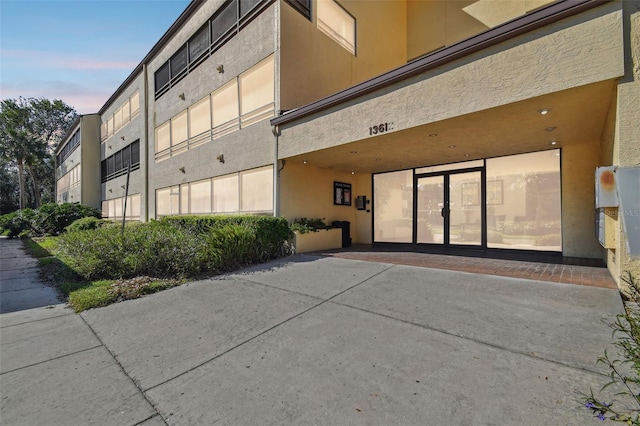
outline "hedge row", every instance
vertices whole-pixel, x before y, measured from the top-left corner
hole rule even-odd
[[[281,218],[254,216],[205,216],[191,217],[184,216],[168,218],[147,223],[132,223],[127,225],[123,232],[114,227],[102,227],[92,230],[71,231],[61,235],[58,241],[56,255],[86,280],[129,278],[143,275],[157,277],[193,278],[203,274],[220,272],[278,257],[284,254],[283,249],[291,233],[286,220]]]
[[[61,204],[53,203],[43,204],[39,209],[25,209],[0,216],[0,234],[10,237],[33,236],[56,235],[60,234],[70,225],[75,221],[81,218],[90,217],[100,218],[102,213],[98,210],[88,206],[80,204],[65,203]]]

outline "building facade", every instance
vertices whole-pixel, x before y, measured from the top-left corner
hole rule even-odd
[[[193,1],[99,112],[100,200],[105,217],[147,220],[173,214],[246,213],[283,216],[289,219],[315,217],[350,223],[350,236],[354,243],[409,245],[427,249],[531,254],[542,253],[572,258],[603,259],[616,281],[626,269],[640,273],[637,244],[640,210],[635,189],[640,185],[640,66],[640,10],[639,1],[564,0],[479,1],[236,0]],[[596,190],[603,190],[602,167],[608,167],[619,199],[614,203],[596,203]]]
[[[56,158],[56,203],[80,203],[99,209],[101,200],[99,190],[100,175],[99,168],[100,154],[98,150],[99,146],[99,128],[100,118],[97,114],[79,115],[67,131],[55,152]]]

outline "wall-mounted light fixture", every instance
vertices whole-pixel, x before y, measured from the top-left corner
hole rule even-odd
[[[224,163],[225,163],[224,155],[222,154],[221,154],[216,157],[216,158],[219,162]]]
[[[185,95],[186,94],[182,93],[178,95],[179,98],[184,101],[185,99]]]
[[[112,189],[107,190],[111,193],[112,191]]]
[[[224,67],[222,64],[220,65],[216,68],[219,73],[224,73]]]
[[[125,140],[125,136],[121,136],[121,138],[120,139],[124,141]]]
[[[178,169],[184,174],[185,172],[185,167],[183,166]]]
[[[112,149],[112,146],[110,145],[108,145],[108,149]]]

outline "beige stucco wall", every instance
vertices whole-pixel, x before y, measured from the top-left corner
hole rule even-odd
[[[100,176],[101,172],[100,165],[100,117],[98,114],[82,115],[80,124],[82,157],[81,164],[81,202],[86,205],[99,209],[101,204],[100,195]]]
[[[640,1],[623,1],[624,23],[625,59],[625,75],[618,84],[612,110],[616,114],[612,116],[606,137],[607,143],[603,145],[603,156],[611,160],[602,165],[633,166],[640,166],[640,110],[638,106],[640,102]],[[640,258],[630,256],[626,248],[627,241],[622,224],[621,215],[619,214],[616,223],[616,248],[605,251],[608,268],[620,287],[625,288],[625,283],[619,278],[628,271],[638,280],[640,280]],[[628,213],[638,215],[633,211]]]
[[[280,211],[281,215],[291,221],[296,218],[322,218],[327,225],[334,221],[349,221],[351,237],[354,243],[371,244],[371,213],[356,210],[355,197],[361,195],[366,195],[367,199],[371,200],[371,175],[352,175],[295,163],[285,163],[284,167],[280,172]],[[333,205],[333,181],[348,183],[352,184],[352,206]]]
[[[304,122],[281,126],[280,158],[331,147],[363,139],[369,136],[367,123],[393,122],[395,131],[435,122],[575,87],[619,77],[624,74],[622,28],[622,15],[619,4],[611,3],[502,43],[358,99],[347,102],[339,107],[305,118]]]
[[[319,30],[316,23],[316,2],[312,2],[312,21],[309,21],[284,1],[280,1],[281,17],[280,45],[281,47],[280,80],[281,109],[287,110],[301,106],[344,89],[406,63],[406,3],[402,1],[384,0],[376,1],[374,8],[370,3],[356,0],[344,0],[339,2],[356,20],[356,52],[355,56]]]
[[[594,179],[594,172],[600,161],[600,145],[598,141],[566,146],[562,151],[562,225],[563,255],[567,257],[596,258],[602,258],[602,249],[595,235],[594,222],[595,212]]]

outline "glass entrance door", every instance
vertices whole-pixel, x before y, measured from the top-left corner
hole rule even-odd
[[[445,244],[444,229],[445,224],[443,210],[445,205],[444,190],[444,175],[433,176],[418,178],[416,188],[417,203],[416,234],[416,242],[428,244]]]
[[[483,216],[482,175],[481,171],[458,172],[453,171],[427,176],[418,176],[416,180],[415,195],[416,214],[414,223],[415,229],[415,241],[419,244],[482,246],[483,242],[482,236],[484,227]]]

